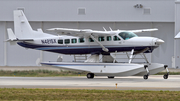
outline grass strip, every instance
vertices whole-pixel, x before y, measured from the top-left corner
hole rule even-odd
[[[0,70],[0,76],[12,76],[27,77],[48,77],[63,76],[84,76],[88,73],[84,72],[80,72],[68,71],[60,71],[62,72],[57,71],[45,70],[35,70],[21,71],[8,71]]]
[[[59,100],[82,101],[86,100],[91,101],[112,101],[127,100],[146,101],[165,101],[169,100],[174,101],[179,101],[180,97],[180,91],[136,91],[128,90],[130,91],[111,90],[83,90],[57,89],[30,89],[8,88],[0,88],[0,100],[25,100],[23,101],[32,100],[44,100],[42,101],[49,100]]]
[[[11,76],[26,77],[49,77],[64,76],[86,76],[87,72],[83,72],[67,71],[60,71],[59,73],[59,71],[43,70],[36,70],[20,71],[8,71],[0,70],[0,76]],[[170,75],[180,75],[180,72],[170,72],[169,76]],[[167,73],[165,72],[160,72],[155,75],[163,75]]]
[[[180,72],[169,72],[169,75],[180,75]],[[160,72],[155,75],[163,75],[168,73],[166,72]]]

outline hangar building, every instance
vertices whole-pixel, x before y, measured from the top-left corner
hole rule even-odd
[[[25,49],[17,45],[12,46],[8,43],[3,41],[7,39],[7,28],[14,28],[13,21],[13,11],[18,9],[23,10],[31,25],[34,30],[41,28],[44,32],[49,33],[46,29],[58,27],[67,28],[89,29],[98,30],[103,30],[103,26],[107,29],[110,27],[115,30],[116,29],[126,30],[141,29],[158,28],[160,30],[153,32],[149,32],[138,34],[136,35],[143,36],[148,36],[157,37],[166,41],[161,46],[153,51],[154,52],[147,57],[152,62],[168,64],[170,68],[176,68],[180,67],[180,40],[174,40],[174,36],[180,31],[180,1],[170,0],[0,0],[0,49],[0,66],[36,66],[36,60],[41,59],[44,61],[56,61],[58,54],[29,49]],[[64,56],[64,61],[68,60],[72,56]]]

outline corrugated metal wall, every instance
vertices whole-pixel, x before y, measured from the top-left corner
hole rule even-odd
[[[10,46],[10,43],[4,43],[7,37],[6,28],[13,28],[13,10],[20,8],[23,8],[27,17],[35,31],[38,28],[42,28],[47,33],[46,29],[55,27],[74,28],[81,28],[99,30],[103,30],[102,26],[103,27],[107,28],[111,27],[113,29],[135,29],[158,28],[160,31],[153,32],[149,32],[138,34],[140,36],[152,36],[157,37],[162,39],[166,42],[152,53],[148,55],[148,59],[153,62],[156,62],[168,64],[170,68],[172,63],[171,59],[174,54],[174,32],[175,4],[174,0],[150,0],[146,1],[142,0],[36,0],[38,1],[32,0],[0,0],[0,40],[2,40],[0,43],[0,47],[2,47],[0,50],[0,66],[8,65],[11,66],[35,66],[37,58],[43,58],[44,61],[55,61],[59,54],[45,52],[41,53],[40,51],[29,49],[25,49],[17,45],[13,46]],[[73,60],[73,56],[64,56],[64,61]],[[85,14],[78,14],[78,9],[85,9]],[[142,4],[144,8],[137,8],[133,7],[137,4]],[[150,14],[144,14],[144,9],[150,9]],[[43,56],[40,55],[43,54]]]

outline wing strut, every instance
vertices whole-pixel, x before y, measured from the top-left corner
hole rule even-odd
[[[106,48],[95,38],[93,37],[95,36],[91,35],[89,36],[97,43],[101,46],[103,51],[107,52],[110,51]]]

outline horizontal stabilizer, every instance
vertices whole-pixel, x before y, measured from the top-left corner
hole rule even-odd
[[[7,29],[8,37],[9,37],[8,41],[12,41],[17,39],[11,28],[9,28]]]
[[[7,30],[8,36],[9,38],[5,41],[35,41],[32,39],[18,39],[13,32],[11,28],[8,28]]]
[[[180,39],[180,31],[175,37],[175,39]]]

